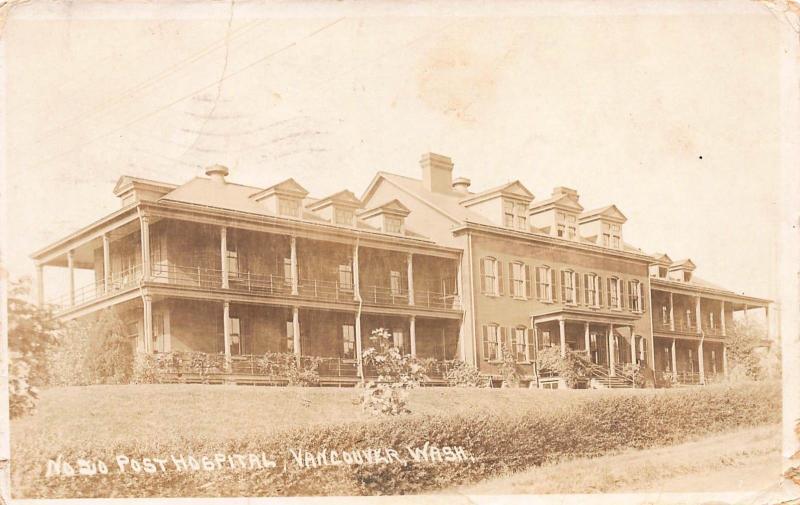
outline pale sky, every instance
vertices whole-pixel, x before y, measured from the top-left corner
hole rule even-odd
[[[231,168],[230,181],[265,187],[292,176],[318,197],[346,188],[360,195],[378,169],[418,177],[420,153],[431,151],[453,157],[456,176],[471,177],[475,191],[519,178],[539,199],[548,198],[554,185],[576,188],[586,209],[614,203],[626,214],[625,240],[648,252],[666,252],[674,259],[689,257],[698,265],[696,275],[752,296],[775,297],[780,148],[780,18],[753,1],[704,3],[706,10],[680,2],[672,13],[662,4],[636,14],[625,8],[570,12],[563,4],[515,2],[513,13],[490,7],[393,7],[393,12],[332,2],[317,10],[300,3],[279,10],[236,2],[229,28],[230,3],[201,13],[154,5],[118,6],[112,15],[84,6],[21,7],[4,26],[7,237],[6,263],[12,277],[33,273],[29,253],[119,208],[112,186],[123,173],[179,183],[203,173],[202,167],[221,162]],[[67,274],[51,268],[47,285],[65,279]]]

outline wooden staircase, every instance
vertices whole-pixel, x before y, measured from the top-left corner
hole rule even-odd
[[[590,387],[593,383],[596,387],[609,388],[632,388],[634,384],[632,379],[624,376],[622,373],[622,366],[618,365],[615,366],[615,375],[611,376],[607,367],[593,363],[587,367]]]

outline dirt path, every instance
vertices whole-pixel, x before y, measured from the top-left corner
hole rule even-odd
[[[644,450],[632,450],[613,455],[593,459],[585,458],[550,465],[500,477],[470,486],[466,486],[448,491],[461,494],[580,493],[752,491],[765,489],[779,483],[781,470],[779,425],[770,425],[710,436],[673,446]]]

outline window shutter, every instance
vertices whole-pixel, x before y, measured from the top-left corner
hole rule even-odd
[[[483,257],[480,261],[480,289],[482,294],[486,294],[487,290],[485,275],[486,274],[485,269],[485,260]],[[485,331],[484,334],[485,336]]]
[[[489,350],[488,333],[488,329],[486,325],[482,325],[482,332],[483,354],[483,360],[489,360]]]
[[[598,301],[598,305],[601,306],[603,305],[603,294],[604,292],[602,284],[602,279],[599,275],[596,278],[596,286]]]
[[[513,262],[508,262],[508,292],[509,296],[514,296],[514,282],[516,279],[514,273]]]
[[[589,274],[584,274],[583,278],[584,282],[584,302],[587,306],[591,304],[589,289]]]
[[[628,295],[630,290],[627,285],[627,282],[623,281],[620,281],[620,293],[621,299],[620,304],[621,308],[628,308],[630,305],[628,298]]]
[[[541,283],[543,279],[541,279],[541,269],[538,267],[535,268],[536,289],[536,295],[538,299],[540,297],[539,292],[539,286]]]
[[[575,272],[574,276],[575,286],[575,303],[577,304],[581,303],[581,298],[582,294],[581,287],[581,276]],[[584,302],[585,304],[585,299]]]
[[[560,277],[561,289],[561,299],[566,302],[566,283],[565,281],[568,274],[567,272],[562,270],[560,273],[561,273]]]
[[[525,295],[528,299],[532,298],[532,284],[531,279],[530,266],[526,264],[524,265],[525,281]]]
[[[526,356],[530,362],[534,359],[536,350],[535,349],[535,336],[534,331],[531,327],[526,330],[527,337],[526,348]]]
[[[556,284],[556,278],[554,274],[554,270],[552,268],[548,270],[550,279],[550,285],[551,283],[550,289],[553,303],[558,301],[557,293],[558,295],[558,288]]]
[[[646,302],[646,298],[647,294],[643,288],[643,284],[639,282],[639,294],[640,306],[639,308],[642,313],[646,312],[647,303]]]
[[[498,359],[503,359],[502,352],[502,348],[508,348],[508,345],[506,327],[501,326],[499,329],[499,338],[498,355]]]
[[[503,262],[498,260],[495,262],[497,269],[497,293],[495,294],[502,296],[504,292],[504,287]]]

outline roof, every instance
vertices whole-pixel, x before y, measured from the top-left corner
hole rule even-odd
[[[529,210],[533,210],[542,211],[547,210],[551,207],[564,207],[572,209],[578,212],[583,211],[583,207],[569,195],[561,194],[544,200],[532,202],[529,207]]]
[[[612,220],[623,223],[628,220],[614,204],[587,211],[581,214],[578,218],[582,221],[586,221],[603,217]]]
[[[657,253],[659,252],[651,254],[651,255],[656,261],[658,263],[662,265],[666,265],[668,266],[672,264],[673,260],[665,253]]]
[[[118,180],[113,190],[113,193],[118,196],[125,191],[134,185],[139,184],[167,190],[175,189],[175,188],[179,187],[175,184],[157,181],[149,179],[136,177],[128,175],[122,175]]]
[[[389,214],[406,217],[411,211],[401,202],[397,199],[393,199],[379,206],[364,210],[358,213],[359,216],[363,218],[371,217],[380,214]]]
[[[292,177],[260,191],[258,191],[250,196],[256,200],[260,200],[274,194],[281,194],[293,196],[300,198],[304,198],[308,195],[308,191],[296,181]]]
[[[312,210],[317,210],[333,204],[337,204],[355,208],[359,208],[363,206],[362,202],[349,190],[343,190],[323,198],[307,204],[306,207]]]
[[[477,193],[466,196],[461,198],[460,203],[467,206],[499,196],[508,196],[513,198],[517,198],[525,200],[529,202],[535,197],[519,180],[517,180]]]
[[[670,270],[684,269],[689,270],[693,270],[697,267],[690,259],[686,258],[686,259],[679,260],[674,262],[670,265]]]

